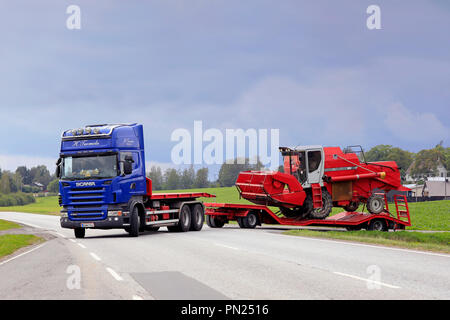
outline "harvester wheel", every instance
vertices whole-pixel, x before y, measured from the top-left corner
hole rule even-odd
[[[382,195],[372,194],[367,200],[367,208],[369,212],[373,214],[377,214],[381,213],[384,209],[385,201],[384,202],[384,198]]]
[[[254,212],[249,212],[243,219],[242,217],[242,221],[246,229],[247,228],[254,228],[258,225],[259,221],[258,215]]]
[[[309,216],[314,219],[324,219],[331,213],[332,207],[332,200],[331,196],[328,192],[327,190],[323,190],[322,193],[322,207],[320,208],[316,208],[316,209],[312,208],[312,202],[312,198],[309,194],[308,196],[311,203],[311,207],[312,209],[309,211]]]
[[[353,212],[357,210],[359,206],[359,202],[353,201],[348,204],[349,205],[344,206],[344,209],[348,212]]]

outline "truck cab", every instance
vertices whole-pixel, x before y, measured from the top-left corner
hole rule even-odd
[[[60,157],[57,163],[57,174],[60,179],[60,203],[63,207],[62,211],[61,226],[66,227],[93,226],[95,221],[96,228],[109,228],[124,224],[125,215],[118,216],[118,211],[127,212],[128,203],[134,199],[138,201],[146,194],[145,160],[142,125],[132,124],[117,124],[115,125],[91,125],[84,128],[67,130],[63,132],[62,136]]]
[[[126,230],[132,236],[138,236],[139,232],[147,230],[156,230],[161,226],[166,226],[171,231],[186,231],[190,230],[199,231],[202,227],[204,219],[204,208],[201,202],[197,201],[196,197],[213,197],[205,193],[188,193],[152,194],[151,180],[146,178],[143,130],[142,125],[134,124],[111,124],[89,125],[83,128],[66,130],[62,134],[60,156],[58,160],[56,173],[60,180],[59,185],[59,203],[62,207],[60,223],[62,227],[74,229],[76,237],[84,237],[86,229],[106,229],[121,228]]]

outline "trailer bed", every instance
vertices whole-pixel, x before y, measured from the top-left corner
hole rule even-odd
[[[295,226],[320,226],[343,227],[349,228],[359,226],[367,226],[372,221],[376,219],[385,221],[388,228],[394,229],[403,229],[407,226],[411,226],[409,212],[406,201],[399,201],[396,196],[395,201],[397,216],[390,213],[386,202],[385,210],[379,214],[374,214],[363,212],[342,212],[324,219],[307,219],[289,218],[278,215],[267,206],[246,204],[210,203],[205,203],[206,210],[205,214],[209,216],[218,218],[224,221],[237,220],[241,218],[245,218],[249,212],[257,212],[259,217],[259,223]],[[398,209],[403,206],[405,210]]]

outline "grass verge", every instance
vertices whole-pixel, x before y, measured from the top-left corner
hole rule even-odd
[[[39,237],[33,235],[13,234],[8,234],[4,235],[0,235],[0,258],[9,255],[13,253],[20,248],[24,247],[43,241],[43,239]]]
[[[58,204],[58,196],[49,196],[47,197],[40,197],[36,198],[36,202],[30,204],[19,206],[14,206],[0,207],[0,211],[15,212],[35,213],[39,214],[58,215],[60,214],[60,208]]]
[[[402,231],[390,232],[366,231],[327,231],[305,230],[290,230],[283,232],[283,234],[295,236],[336,239],[383,245],[412,249],[433,251],[446,253],[450,253],[450,232],[429,232],[431,233]]]
[[[4,220],[0,220],[0,231],[5,230],[20,228],[22,227],[19,224],[12,222]]]

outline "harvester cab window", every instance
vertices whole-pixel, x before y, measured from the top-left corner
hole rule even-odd
[[[321,162],[321,152],[319,151],[309,151],[308,154],[308,172],[313,172],[317,170],[318,169]]]

